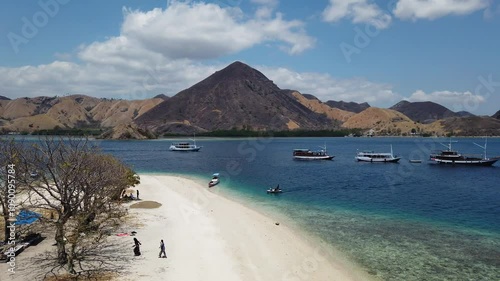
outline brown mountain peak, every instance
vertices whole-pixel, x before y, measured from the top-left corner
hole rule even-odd
[[[190,126],[192,131],[202,131],[225,130],[235,128],[251,128],[255,130],[284,130],[292,128],[300,128],[315,129],[335,126],[326,116],[313,112],[299,102],[287,91],[281,89],[259,71],[241,62],[237,61],[218,71],[191,87],[180,92],[176,95],[160,104],[134,121],[143,128],[148,128],[158,133],[183,131],[185,126]]]

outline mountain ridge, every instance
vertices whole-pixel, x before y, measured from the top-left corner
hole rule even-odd
[[[91,97],[87,95],[25,97],[12,100],[0,99],[0,132],[20,132],[35,133],[41,130],[54,130],[64,132],[70,130],[91,129],[105,132],[101,137],[108,138],[151,138],[155,135],[174,134],[190,135],[194,132],[202,132],[242,130],[247,131],[321,131],[343,130],[343,128],[369,131],[376,135],[431,135],[442,136],[450,134],[459,135],[500,135],[500,110],[491,117],[473,115],[468,112],[453,112],[441,105],[431,102],[416,102],[402,101],[388,109],[372,107],[367,103],[322,101],[312,94],[304,94],[292,89],[281,89],[261,72],[241,62],[237,61],[218,71],[171,97],[160,94],[154,98],[134,101]]]
[[[346,111],[357,113],[359,113],[366,109],[370,107],[370,105],[366,102],[361,103],[351,102],[345,102],[341,100],[341,101],[328,100],[327,102],[324,102],[331,107],[337,108]]]

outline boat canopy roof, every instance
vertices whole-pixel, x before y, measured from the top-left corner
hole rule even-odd
[[[458,153],[457,151],[445,150],[444,150],[440,152],[444,155],[457,155]]]
[[[217,177],[221,174],[217,173],[214,173],[213,176],[217,176]]]
[[[307,152],[311,150],[308,149],[294,149],[294,152]]]

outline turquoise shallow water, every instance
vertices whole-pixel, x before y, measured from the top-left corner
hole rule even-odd
[[[294,221],[299,227],[333,245],[359,264],[376,279],[385,280],[500,280],[500,189],[498,185],[500,178],[500,167],[498,163],[493,167],[446,167],[426,164],[430,151],[441,148],[439,142],[444,140],[400,138],[295,138],[291,139],[236,139],[230,140],[204,139],[196,141],[204,147],[197,153],[178,153],[168,151],[170,140],[142,141],[99,141],[102,149],[121,158],[140,172],[187,174],[207,183],[213,172],[221,172],[221,184],[214,187],[228,196],[234,197],[266,212],[278,211]],[[375,164],[354,162],[354,156],[357,149],[388,151],[391,145],[404,159],[398,164]],[[305,162],[291,160],[291,151],[295,148],[315,148],[326,143],[335,161]],[[479,139],[459,139],[453,147],[463,152],[482,153],[472,142],[484,142]],[[488,155],[500,155],[500,139],[490,139]],[[264,190],[279,183],[285,192],[276,196],[266,194]],[[407,159],[423,159],[422,164],[410,164]]]

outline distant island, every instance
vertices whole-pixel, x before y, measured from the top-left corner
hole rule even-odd
[[[169,136],[188,136],[194,133],[201,136],[260,136],[264,135],[285,136],[482,136],[500,136],[500,111],[491,116],[476,116],[468,112],[454,112],[441,105],[431,102],[416,102],[402,101],[387,109],[374,107],[366,103],[360,103],[340,101],[330,101],[322,102],[312,94],[303,94],[295,90],[281,89],[259,71],[241,62],[234,62],[225,68],[216,72],[205,79],[171,97],[162,94],[150,99],[140,100],[128,100],[97,98],[85,95],[75,95],[10,99],[4,96],[0,98],[0,134],[88,135],[109,139],[145,139]]]

